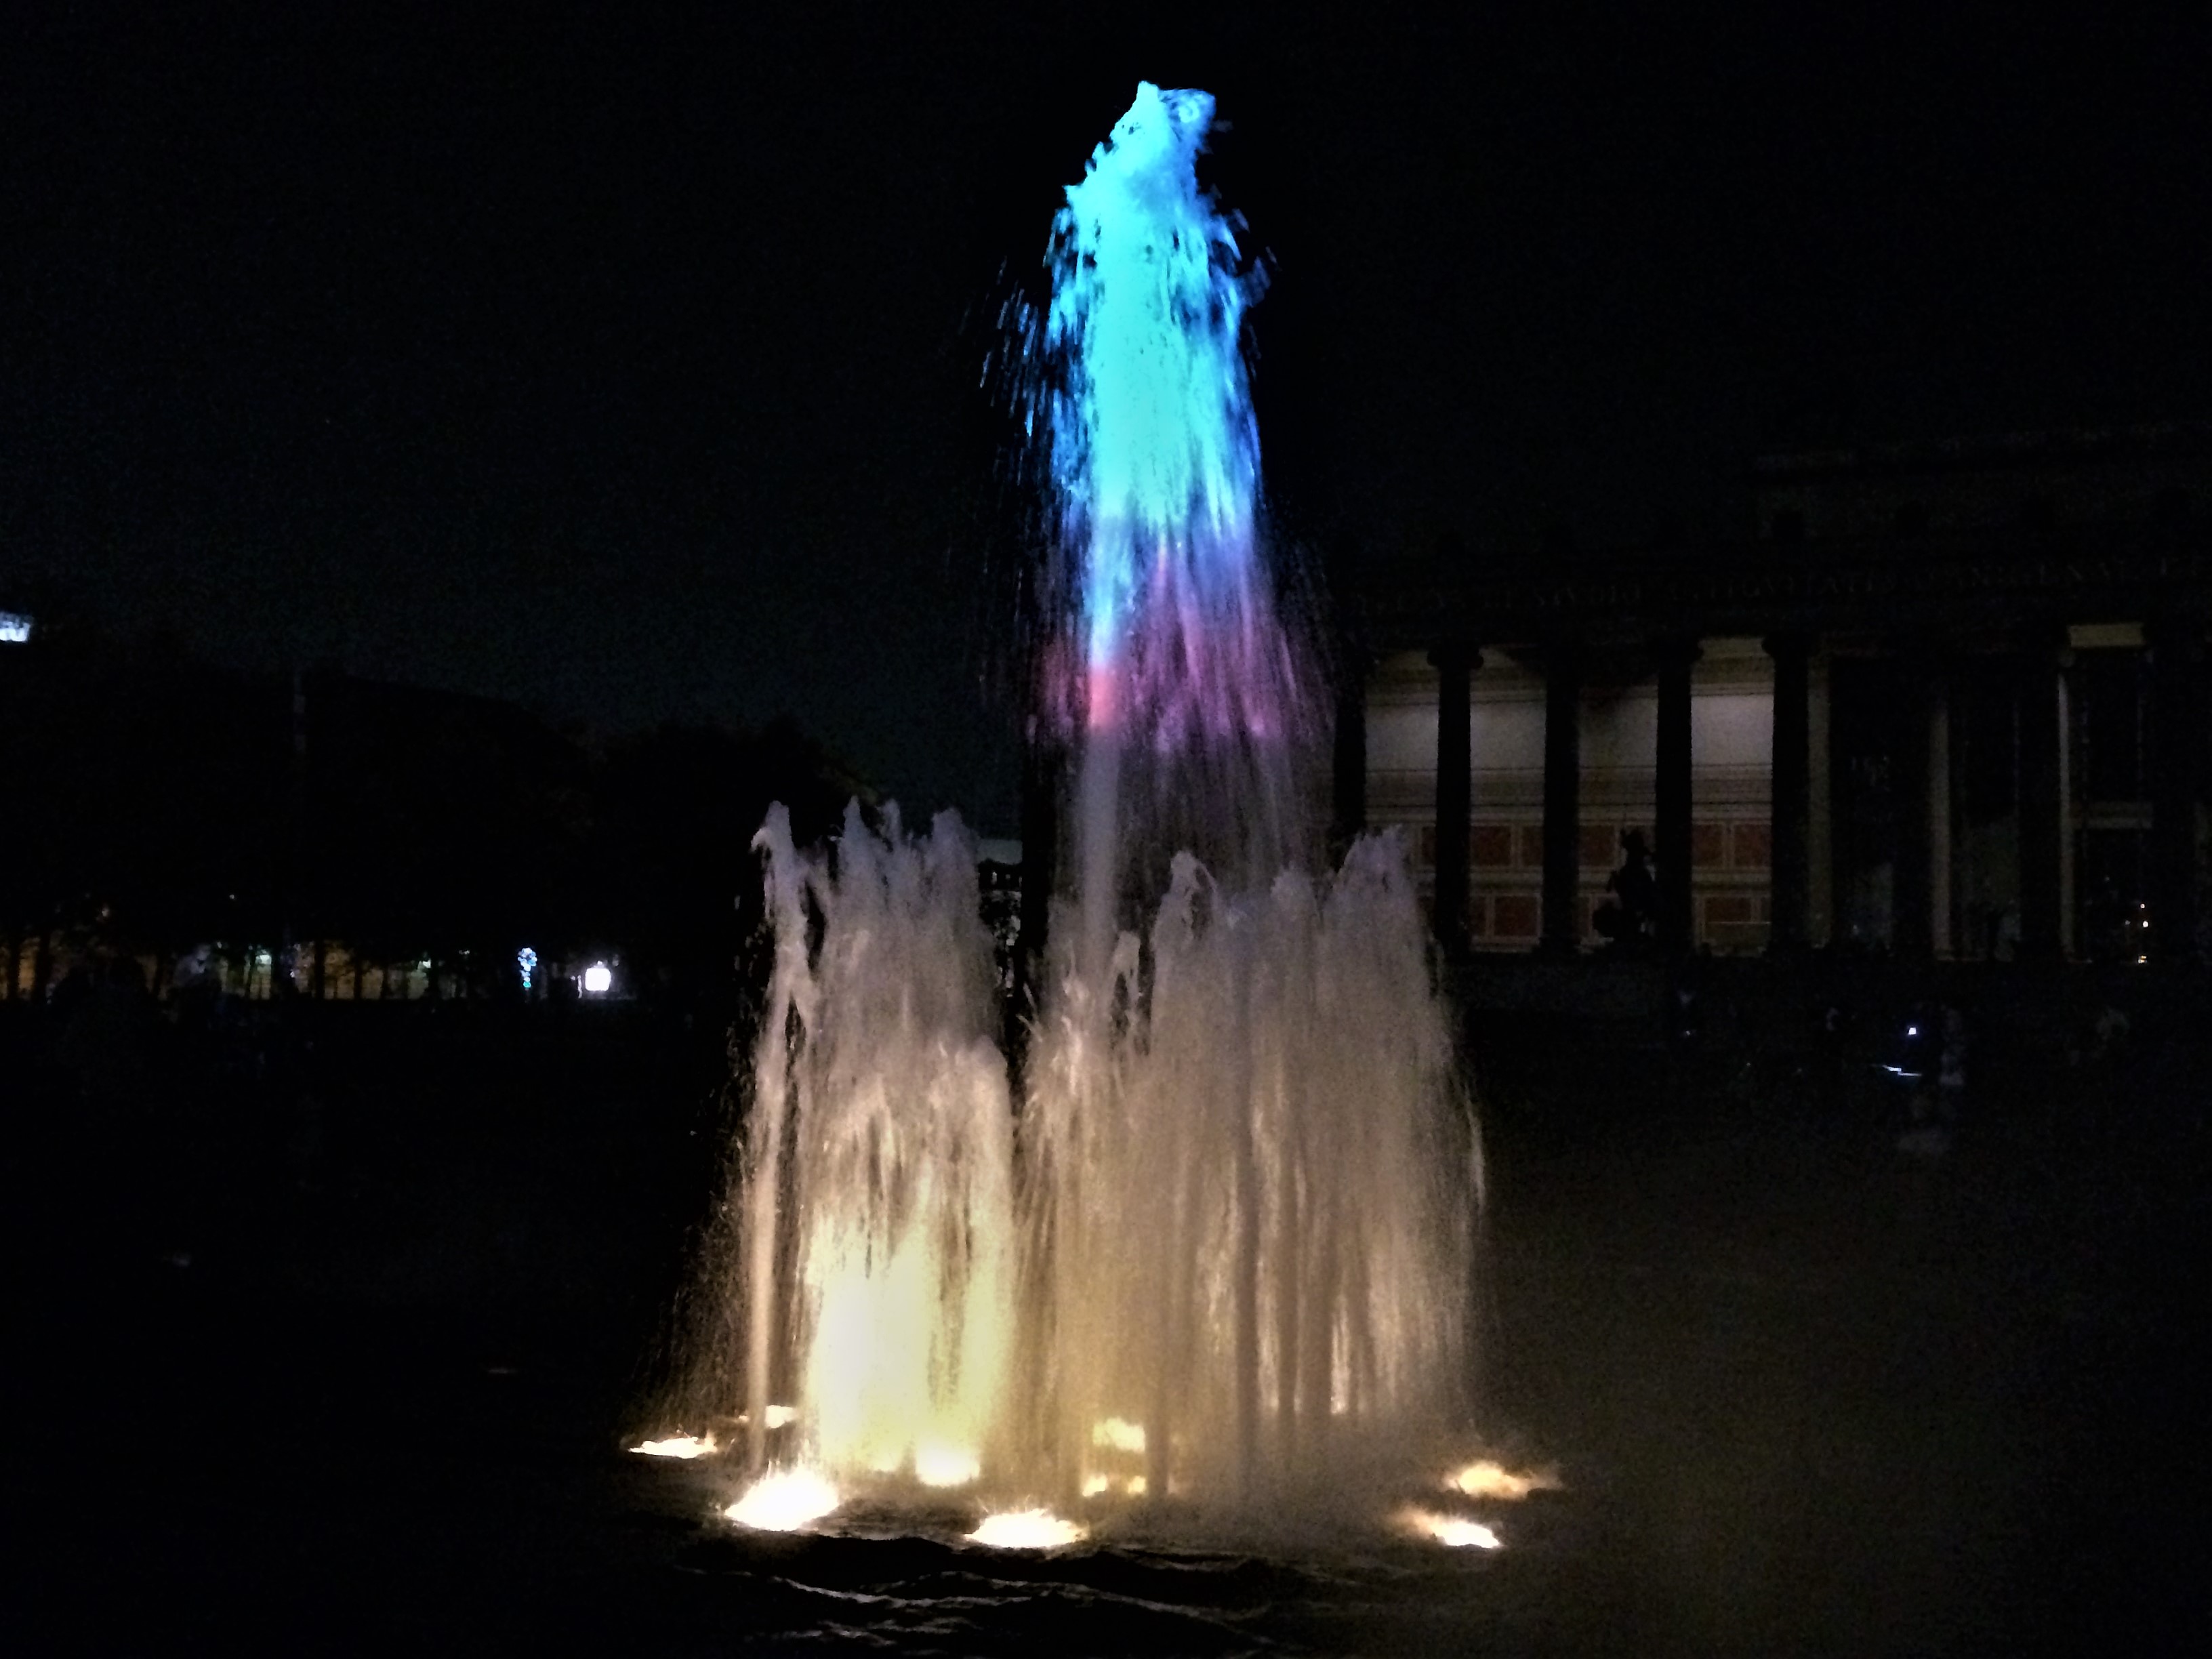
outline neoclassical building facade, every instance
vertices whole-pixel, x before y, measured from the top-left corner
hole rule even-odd
[[[2212,428],[2162,427],[1773,458],[1754,471],[1757,534],[1733,544],[1554,559],[1543,570],[1502,570],[1462,555],[1364,600],[1370,670],[1340,743],[1340,814],[1407,830],[1441,939],[1452,950],[1575,953],[1601,942],[1593,919],[1628,830],[1642,830],[1656,857],[1659,946],[1735,952],[1832,945],[1917,957],[2196,957],[2207,902],[2206,624],[2212,616]]]

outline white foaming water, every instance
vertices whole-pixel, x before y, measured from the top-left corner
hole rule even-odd
[[[949,815],[923,837],[870,830],[852,811],[833,858],[793,848],[781,812],[762,833],[779,958],[754,1070],[755,1121],[744,1165],[750,1396],[763,1403],[786,1370],[797,1377],[803,1458],[834,1474],[910,1473],[927,1483],[1180,1494],[1230,1501],[1319,1486],[1395,1451],[1418,1456],[1453,1425],[1466,1362],[1467,1258],[1480,1172],[1402,849],[1393,838],[1363,839],[1328,880],[1285,872],[1260,895],[1227,893],[1182,854],[1146,940],[1123,934],[1103,998],[1066,966],[1036,1040],[1018,1128],[994,1030],[990,942],[977,916],[973,842]]]
[[[889,1473],[911,1466],[933,1481],[971,1462],[999,1422],[1013,1333],[1012,1120],[1006,1064],[996,1045],[991,942],[980,917],[975,842],[949,813],[922,839],[906,837],[893,808],[883,836],[868,830],[851,807],[835,856],[796,849],[781,806],[760,834],[777,956],[754,1066],[753,1120],[742,1166],[748,1401],[754,1461],[762,1456],[771,1380],[780,1362],[795,1359],[800,1423],[812,1456],[828,1468]],[[818,945],[809,950],[809,909],[822,924]]]
[[[1012,1097],[970,836],[949,814],[917,838],[889,810],[879,831],[851,809],[834,850],[799,850],[780,807],[760,834],[776,959],[755,1053],[737,1196],[739,1237],[716,1340],[735,1344],[750,1463],[765,1467],[770,1399],[796,1399],[789,1457],[839,1485],[885,1476],[1020,1500],[1130,1498],[1285,1511],[1428,1471],[1461,1422],[1480,1152],[1401,843],[1362,839],[1332,874],[1298,868],[1319,707],[1260,559],[1257,439],[1242,356],[1241,319],[1260,285],[1239,270],[1231,223],[1195,179],[1212,100],[1145,85],[1055,222],[1049,325],[1034,343],[1058,502],[1066,684],[1046,688],[1047,720],[1074,749],[1067,822],[1073,878],[1057,908],[1019,1102]]]
[[[1072,973],[1033,1052],[1024,1144],[1036,1201],[1028,1236],[1052,1333],[1030,1394],[1037,1443],[1073,1462],[1102,1419],[1139,1422],[1148,1487],[1243,1496],[1325,1475],[1342,1454],[1372,1455],[1377,1437],[1417,1439],[1445,1425],[1464,1370],[1467,1249],[1479,1175],[1455,1082],[1447,1022],[1431,990],[1423,930],[1401,849],[1393,840],[1365,839],[1326,884],[1289,871],[1260,895],[1227,893],[1182,854],[1149,935],[1149,981],[1139,980],[1138,940],[1124,934],[1114,966],[1118,1000],[1135,1012],[1117,1027]]]

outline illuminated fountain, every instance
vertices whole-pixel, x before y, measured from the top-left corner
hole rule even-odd
[[[1293,1513],[1433,1476],[1466,1426],[1470,1257],[1481,1162],[1402,847],[1391,837],[1358,842],[1333,873],[1308,874],[1316,836],[1306,820],[1322,724],[1297,637],[1279,619],[1259,535],[1260,451],[1239,335],[1257,283],[1241,266],[1233,227],[1194,176],[1212,100],[1146,85],[1068,194],[1051,240],[1051,306],[1020,341],[1032,434],[1048,455],[1058,514],[1045,708],[1073,751],[1067,840],[1074,849],[1018,1100],[1011,1092],[969,836],[950,815],[911,836],[892,811],[878,832],[851,811],[834,851],[796,848],[780,808],[760,835],[776,957],[759,1040],[708,1372],[769,1516],[822,1513],[841,1491],[916,1484],[968,1489],[1001,1505],[977,1541],[1068,1542],[1081,1531],[1036,1506],[1142,1503],[1151,1515]]]

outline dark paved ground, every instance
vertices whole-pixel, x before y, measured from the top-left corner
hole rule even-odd
[[[2212,1650],[2202,1560],[2207,1469],[2199,1429],[2208,1345],[2195,1287],[2207,1246],[2208,1144],[2193,1036],[2172,1034],[2110,1066],[1991,1065],[1953,1152],[1933,1163],[1899,1155],[1889,1103],[1859,1083],[1733,1042],[1682,1062],[1624,1035],[1490,1034],[1481,1054],[1493,1160],[1486,1421],[1500,1437],[1561,1465],[1571,1489],[1510,1517],[1505,1553],[1480,1559],[1392,1547],[1256,1557],[1114,1552],[1019,1566],[937,1540],[749,1543],[706,1522],[706,1476],[622,1455],[619,1437],[713,1176],[714,1043],[653,1029],[514,1030],[383,1018],[323,1033],[312,1056],[228,1071],[190,1107],[190,1133],[65,1110],[35,1030],[0,1025],[9,1093],[10,1651],[575,1651],[690,1655],[751,1650],[1942,1653]],[[160,1075],[207,1079],[164,1049]]]
[[[2187,1517],[2205,1513],[2191,1400],[2206,1348],[2187,1289],[2205,1240],[2202,1156],[2068,1148],[2032,1121],[1970,1121],[1949,1157],[1935,1164],[1899,1156],[1888,1125],[1771,1117],[1752,1103],[1583,1137],[1571,1155],[1507,1164],[1495,1213],[1500,1307],[1496,1407],[1569,1458],[1602,1516],[1603,1540],[1578,1567],[1572,1620],[1602,1650],[1607,1631],[1656,1631],[1679,1650],[1893,1652],[2099,1650],[2124,1630],[2140,1651],[2195,1651],[2209,1632]]]

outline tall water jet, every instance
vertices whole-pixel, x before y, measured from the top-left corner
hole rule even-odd
[[[1086,1422],[1115,1411],[1142,1416],[1153,1490],[1176,1464],[1215,1489],[1252,1492],[1261,1461],[1288,1474],[1316,1468],[1340,1418],[1367,1428],[1439,1417],[1460,1370],[1468,1162],[1443,1016],[1429,988],[1419,921],[1401,854],[1364,845],[1328,884],[1281,871],[1303,851],[1301,766],[1313,759],[1316,702],[1261,557],[1260,447],[1241,332],[1259,282],[1242,266],[1235,223],[1200,185],[1195,169],[1214,111],[1208,94],[1146,86],[1066,195],[1050,246],[1054,293],[1038,345],[1073,659],[1081,662],[1073,823],[1079,921],[1046,1009],[1024,1134],[1036,1162],[1031,1255],[1050,1266],[1058,1364],[1047,1396],[1073,1401],[1057,1430],[1064,1454]],[[1159,872],[1124,867],[1149,856],[1171,872],[1147,935],[1124,934],[1132,895],[1157,895]]]
[[[851,807],[835,856],[797,849],[780,806],[755,842],[766,858],[770,922],[778,945],[753,1065],[752,1108],[740,1175],[747,1440],[756,1465],[764,1457],[772,1393],[787,1387],[800,1398],[807,1443],[832,1468],[932,1475],[980,1464],[981,1451],[999,1416],[1012,1333],[1012,1119],[1004,1060],[988,1036],[995,1030],[990,941],[981,923],[975,843],[948,814],[921,840],[906,838],[894,807],[880,836]]]
[[[1391,840],[1364,840],[1325,884],[1290,871],[1258,890],[1233,890],[1182,854],[1150,932],[1146,983],[1136,938],[1121,938],[1114,968],[1132,1014],[1117,1028],[1084,994],[1067,995],[1040,1031],[1023,1129],[1033,1193],[1031,1253],[1046,1265],[1053,1336],[1036,1398],[1060,1459],[1082,1462],[1093,1423],[1120,1418],[1142,1422],[1148,1488],[1225,1498],[1340,1483],[1350,1469],[1411,1453],[1453,1421],[1463,1368],[1468,1227],[1480,1174],[1454,1081],[1449,1028],[1434,1005],[1420,921],[1400,848]]]
[[[779,811],[761,835],[776,961],[750,1071],[750,1105],[735,1192],[738,1237],[723,1289],[718,1376],[737,1375],[752,1462],[768,1462],[772,1401],[795,1400],[796,1461],[836,1475],[978,1482],[1017,1499],[1132,1494],[1215,1504],[1332,1493],[1432,1456],[1461,1421],[1480,1150],[1403,847],[1390,836],[1360,840],[1333,873],[1309,874],[1308,769],[1321,747],[1311,679],[1262,557],[1260,452],[1241,334],[1258,282],[1241,264],[1233,223],[1196,179],[1212,100],[1146,85],[1067,194],[1048,244],[1053,300],[1023,350],[1054,493],[1056,681],[1045,693],[1075,751],[1071,864],[1018,1101],[996,1047],[990,941],[978,919],[972,841],[949,815],[921,838],[851,812],[834,850],[802,852]]]
[[[1199,185],[1195,169],[1214,111],[1208,94],[1146,85],[1066,194],[1048,253],[1054,289],[1041,338],[1032,347],[1057,516],[1056,556],[1077,682],[1060,699],[1080,727],[1075,825],[1085,946],[1078,965],[1096,981],[1104,971],[1127,854],[1162,839],[1258,871],[1273,870],[1291,850],[1289,755],[1311,719],[1289,639],[1279,624],[1259,552],[1260,445],[1243,347],[1243,320],[1261,285],[1241,264],[1235,224]]]

